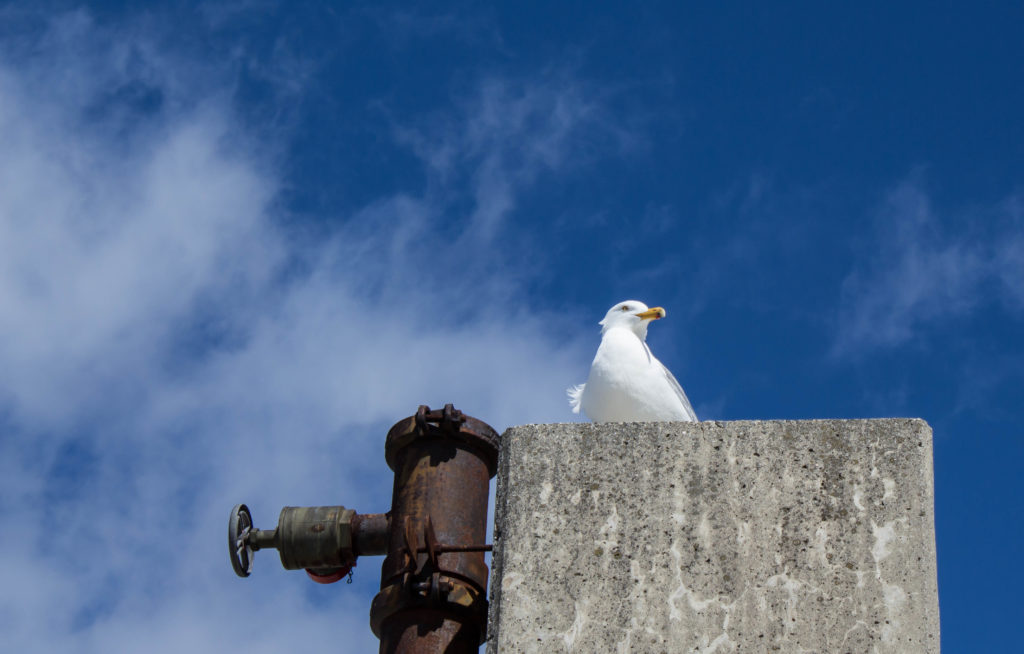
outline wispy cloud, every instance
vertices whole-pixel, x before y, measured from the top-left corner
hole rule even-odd
[[[457,207],[433,194],[397,193],[366,206],[316,242],[288,230],[275,198],[280,180],[269,148],[237,118],[228,93],[186,83],[191,76],[217,79],[217,68],[174,56],[129,26],[99,28],[82,12],[57,18],[0,64],[0,305],[0,516],[20,537],[0,540],[0,574],[14,591],[0,600],[0,627],[9,648],[25,651],[218,651],[230,648],[270,652],[298,646],[335,646],[338,631],[349,633],[348,651],[371,650],[365,614],[375,585],[375,563],[368,563],[353,591],[320,589],[279,570],[271,555],[261,557],[258,576],[244,583],[232,578],[225,555],[224,530],[227,509],[244,498],[263,527],[283,504],[345,503],[365,512],[384,510],[390,485],[380,456],[384,429],[420,404],[452,402],[496,426],[570,418],[563,393],[588,355],[565,343],[553,317],[533,308],[515,285],[519,271],[511,257],[496,271],[492,251],[462,245],[485,243],[536,176],[560,174],[587,148],[579,126],[603,121],[600,101],[578,85],[488,79],[463,102],[457,119],[425,123],[403,137],[429,161],[433,186],[465,190],[474,205],[464,222],[471,241],[452,243],[437,227]]]
[[[949,230],[937,214],[918,174],[891,191],[876,216],[875,238],[868,244],[867,253],[843,282],[833,352],[834,356],[845,356],[869,350],[900,346],[920,336],[932,325],[970,315],[973,311],[994,301],[1019,305],[1024,281],[1021,271],[1024,254],[1019,204],[1012,199],[997,207],[971,211],[974,219],[958,230]]]
[[[461,101],[457,114],[430,117],[417,126],[398,125],[395,132],[400,140],[409,144],[431,170],[438,191],[450,192],[452,185],[471,190],[471,209],[465,243],[488,243],[498,232],[504,220],[514,208],[517,193],[544,175],[577,171],[594,160],[635,146],[637,136],[622,127],[610,115],[601,92],[575,79],[568,70],[549,70],[535,78],[513,80],[495,77],[485,79],[477,90]]]
[[[992,268],[999,281],[1004,299],[1017,310],[1024,309],[1024,203],[1018,196],[1014,196],[1003,203],[999,210],[1009,227],[1001,233],[993,247]]]
[[[389,37],[388,45],[399,49],[413,42],[438,38],[453,39],[469,43],[484,43],[493,48],[503,48],[503,37],[493,16],[486,8],[471,6],[462,6],[456,11],[447,11],[437,10],[426,12],[416,8],[403,7],[399,9],[370,6],[359,8],[359,12],[368,15]]]

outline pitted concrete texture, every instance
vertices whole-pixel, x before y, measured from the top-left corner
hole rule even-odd
[[[508,429],[502,438],[498,486],[488,652],[517,652],[724,652],[907,653],[940,651],[934,530],[931,429],[920,419],[530,425]]]

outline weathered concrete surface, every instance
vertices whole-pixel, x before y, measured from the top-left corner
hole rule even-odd
[[[939,622],[935,558],[931,429],[922,420],[883,420],[529,425],[510,429],[503,435],[498,484],[488,652],[729,652],[906,653],[939,651]]]

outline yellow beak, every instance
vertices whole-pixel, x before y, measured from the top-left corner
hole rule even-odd
[[[661,307],[654,307],[643,312],[634,314],[644,320],[651,320],[664,318],[667,312]]]

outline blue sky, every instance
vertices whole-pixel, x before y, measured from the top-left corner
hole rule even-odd
[[[652,327],[648,341],[683,384],[702,419],[922,417],[935,429],[936,516],[944,651],[1010,651],[1018,644],[1021,519],[1024,287],[1024,47],[1021,4],[857,3],[851,6],[656,3],[598,10],[590,3],[396,5],[251,2],[4,5],[0,12],[0,518],[18,538],[0,538],[0,575],[9,591],[0,601],[0,631],[17,651],[224,651],[281,652],[286,644],[323,645],[343,630],[351,652],[374,651],[366,616],[378,579],[378,560],[361,562],[353,586],[318,587],[261,554],[254,577],[242,583],[231,574],[222,540],[228,509],[248,501],[259,526],[272,526],[280,506],[342,503],[365,513],[386,510],[392,484],[381,452],[385,430],[420,404],[453,403],[494,426],[572,420],[563,389],[585,379],[606,308],[627,297],[666,307],[669,316]]]

